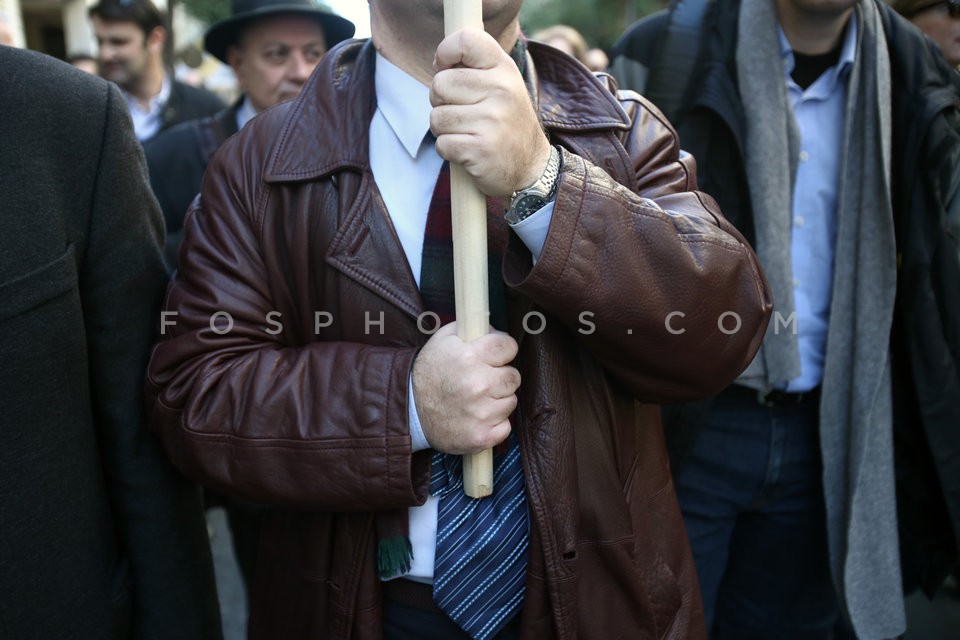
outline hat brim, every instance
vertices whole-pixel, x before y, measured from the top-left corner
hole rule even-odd
[[[262,9],[235,16],[219,21],[210,27],[204,37],[204,49],[222,62],[227,63],[227,49],[235,44],[241,32],[252,22],[266,18],[282,15],[298,15],[315,20],[322,26],[327,48],[331,49],[334,45],[353,36],[355,32],[355,24],[340,16],[323,10],[307,8],[301,5],[273,5]]]

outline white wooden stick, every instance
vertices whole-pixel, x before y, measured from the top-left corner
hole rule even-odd
[[[489,324],[488,280],[487,273],[487,242],[486,199],[461,165],[451,164],[451,206],[454,255],[455,299],[458,336],[465,341],[475,340],[487,333]],[[470,497],[479,498],[491,495],[493,488],[493,461],[492,448],[476,454],[464,455],[463,460],[464,491]],[[445,35],[467,27],[483,29],[482,0],[444,0]]]

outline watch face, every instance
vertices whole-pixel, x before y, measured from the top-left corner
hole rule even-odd
[[[514,208],[517,221],[521,221],[528,217],[545,206],[547,202],[543,196],[532,194],[523,197],[518,200]]]

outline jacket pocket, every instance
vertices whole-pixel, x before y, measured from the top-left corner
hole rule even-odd
[[[28,313],[32,310],[76,287],[77,281],[77,272],[74,258],[75,250],[74,245],[70,244],[62,255],[51,262],[0,284],[0,322]]]

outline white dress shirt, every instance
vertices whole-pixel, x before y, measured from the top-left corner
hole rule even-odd
[[[429,88],[377,53],[375,83],[378,107],[370,123],[370,162],[376,184],[400,241],[412,273],[419,287],[424,234],[430,203],[443,161],[428,138],[430,113]],[[409,508],[410,539],[413,549],[412,567],[406,578],[432,583],[436,537],[438,499],[430,495],[424,506]],[[512,228],[526,244],[536,260],[545,241],[553,211],[552,203]],[[411,382],[408,386],[409,402],[409,420],[413,451],[430,448],[419,423]]]
[[[237,110],[236,117],[238,130],[242,129],[251,119],[257,115],[257,112],[254,108],[248,97],[244,96]]]

